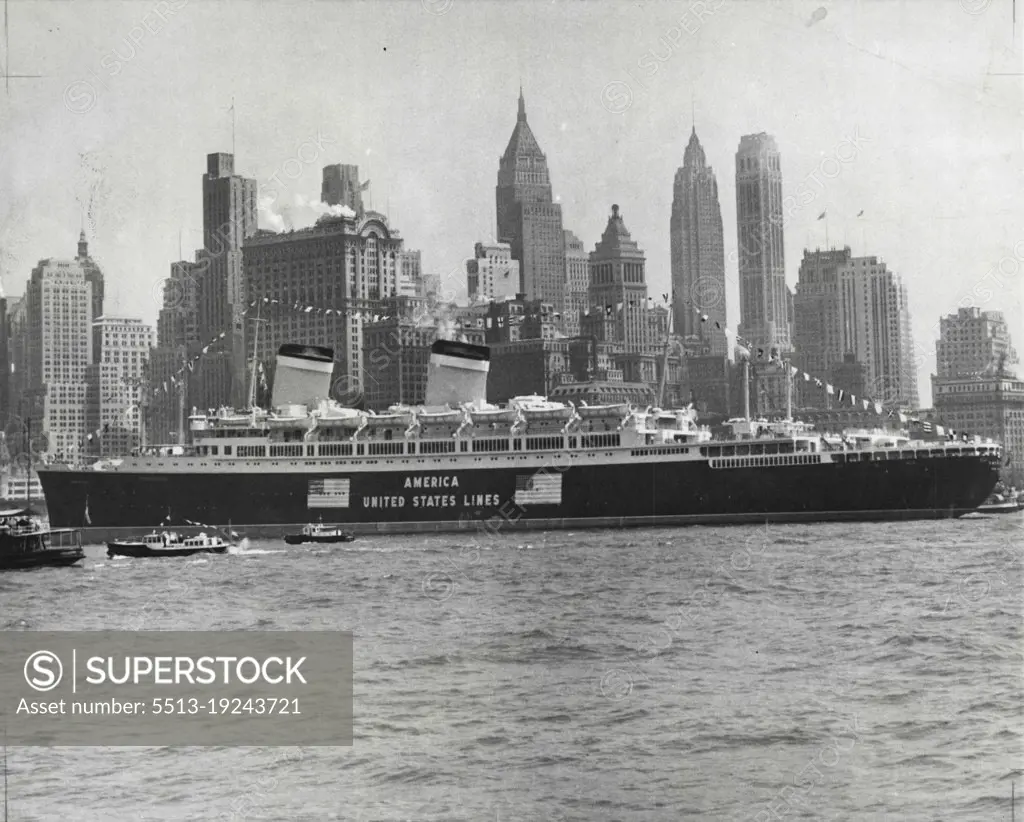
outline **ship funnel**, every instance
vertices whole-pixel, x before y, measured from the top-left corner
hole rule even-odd
[[[287,405],[298,404],[310,407],[316,406],[322,400],[329,398],[334,364],[332,349],[327,347],[292,344],[284,344],[278,350],[271,403],[274,408]]]
[[[433,343],[427,371],[427,382],[425,404],[432,407],[448,405],[455,406],[465,403],[472,403],[478,406],[486,401],[486,387],[489,368],[489,349],[484,346],[446,340],[438,340]]]

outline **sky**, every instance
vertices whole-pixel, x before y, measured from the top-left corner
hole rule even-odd
[[[1014,22],[1013,0],[660,1],[402,0],[289,2],[6,0],[5,86],[0,89],[0,283],[9,296],[19,295],[39,258],[73,258],[83,220],[92,255],[106,273],[108,313],[155,321],[171,261],[192,256],[202,242],[201,182],[207,153],[235,150],[236,171],[260,181],[263,228],[285,215],[296,227],[313,223],[323,165],[351,162],[371,184],[368,205],[387,214],[410,248],[422,249],[424,269],[464,283],[464,261],[477,241],[494,239],[497,164],[514,126],[521,83],[529,122],[546,156],[565,225],[593,249],[615,203],[646,256],[650,294],[669,291],[669,227],[673,178],[694,124],[718,180],[725,235],[729,325],[740,323],[736,255],[734,157],[741,135],[764,131],[776,137],[782,160],[787,281],[794,289],[803,249],[848,244],[855,255],[877,255],[903,277],[908,289],[922,403],[928,404],[939,318],[966,304],[1005,311],[1016,346],[1024,350],[1024,229],[1022,96],[1024,7]]]

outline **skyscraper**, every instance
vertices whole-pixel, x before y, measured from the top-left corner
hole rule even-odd
[[[314,226],[280,234],[262,230],[244,244],[247,301],[263,300],[262,310],[256,356],[266,369],[268,381],[272,383],[278,346],[286,342],[331,346],[335,353],[334,382],[338,401],[353,403],[366,388],[364,326],[375,316],[386,313],[383,302],[399,295],[399,257],[403,244],[399,232],[391,228],[383,215],[370,212],[363,217],[322,215]],[[248,339],[255,340],[253,327]]]
[[[364,213],[358,167],[354,165],[335,164],[323,167],[322,176],[322,183],[321,200],[329,205],[341,205],[352,209],[357,217],[361,217]]]
[[[510,243],[513,258],[519,262],[522,283],[519,291],[526,294],[527,299],[539,299],[552,304],[560,315],[564,309],[565,277],[565,259],[561,205],[554,202],[547,161],[527,122],[524,98],[520,89],[517,122],[503,156],[500,160],[496,192],[497,220],[497,241]]]
[[[80,261],[44,259],[37,265],[26,288],[25,300],[26,368],[20,388],[24,393],[19,398],[19,416],[32,422],[32,433],[43,433],[47,439],[46,453],[60,460],[75,459],[86,445],[86,370],[92,362],[92,321],[93,299],[92,286]]]
[[[918,408],[917,374],[914,360],[908,299],[906,288],[898,274],[887,269],[885,263],[873,257],[852,257],[838,272],[840,295],[841,346],[844,353],[851,353],[865,366],[868,392],[871,398],[909,409]]]
[[[707,165],[704,151],[694,129],[684,153],[684,162],[675,175],[670,231],[671,251],[671,275],[673,302],[673,330],[694,353],[729,354],[726,334],[713,325],[717,320],[724,329],[727,321],[723,226],[716,179],[712,167]],[[708,322],[701,322],[702,313],[708,316]]]
[[[780,353],[788,352],[790,346],[787,289],[785,280],[783,237],[782,182],[780,156],[774,137],[763,133],[742,136],[736,158],[737,223],[741,309],[740,334],[755,347],[765,349],[778,348]]]
[[[805,251],[801,262],[793,305],[793,343],[796,365],[816,378],[827,379],[835,365],[843,362],[846,352],[841,346],[839,271],[851,261],[850,247],[839,249]]]
[[[628,231],[620,214],[618,205],[613,205],[611,215],[601,239],[590,254],[590,284],[589,289],[591,312],[611,319],[614,341],[623,343],[626,352],[645,352],[651,344],[647,305],[647,287],[645,277],[645,255]]]
[[[563,317],[563,326],[566,336],[572,337],[580,335],[580,320],[589,305],[589,259],[583,243],[571,230],[563,230],[565,253],[566,287]]]
[[[231,344],[224,352],[207,356],[200,366],[203,386],[194,401],[199,407],[240,406],[244,403],[246,353],[244,349],[245,289],[243,280],[242,243],[257,231],[257,181],[234,173],[233,154],[215,153],[207,156],[207,171],[203,179],[204,255],[197,255],[197,265],[192,269],[198,285],[197,309],[197,333],[204,344],[223,331],[231,331]]]
[[[940,379],[950,377],[976,377],[1012,374],[1010,367],[1018,362],[1017,355],[1012,346],[1006,322],[1002,312],[982,310],[973,306],[959,309],[957,313],[943,317],[940,321],[940,338],[936,344],[937,375]]]
[[[101,342],[102,358],[99,363],[89,365],[86,370],[87,392],[86,404],[87,450],[98,456],[123,456],[139,445],[143,436],[144,419],[140,409],[140,388],[150,352],[154,343],[152,326],[145,325],[141,319],[101,317],[93,321],[94,339],[98,336]]]

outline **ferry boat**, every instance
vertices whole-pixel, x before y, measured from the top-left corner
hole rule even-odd
[[[0,570],[19,570],[43,567],[60,567],[73,565],[84,559],[80,532],[75,530],[60,530],[52,531],[46,528],[34,516],[31,510],[24,508],[0,509]]]
[[[160,533],[153,532],[136,540],[116,540],[108,543],[107,557],[122,556],[136,558],[152,558],[190,556],[201,553],[210,553],[221,554],[227,551],[228,545],[222,538],[201,533],[190,537],[181,537],[175,532],[164,531]]]
[[[339,543],[350,542],[356,539],[354,535],[343,530],[338,526],[319,522],[307,524],[299,534],[286,534],[284,539],[287,544],[294,545],[308,543]]]
[[[994,489],[1001,460],[1001,446],[990,441],[926,442],[891,435],[829,438],[793,421],[729,420],[729,434],[717,438],[696,423],[693,411],[611,406],[578,408],[533,396],[516,397],[502,408],[485,402],[489,355],[487,347],[439,340],[431,347],[425,407],[396,406],[379,415],[341,406],[329,398],[334,351],[316,346],[283,345],[278,356],[270,410],[191,412],[191,444],[144,448],[122,458],[101,460],[90,466],[51,465],[38,469],[53,524],[83,527],[87,503],[92,527],[138,528],[163,519],[168,499],[179,516],[202,522],[232,522],[267,535],[285,534],[323,516],[354,533],[534,529],[845,520],[897,520],[958,517],[976,509]]]

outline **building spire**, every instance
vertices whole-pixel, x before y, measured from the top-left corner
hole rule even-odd
[[[518,113],[517,120],[523,122],[527,121],[526,120],[525,101],[521,82],[520,84],[520,88],[518,104]]]

